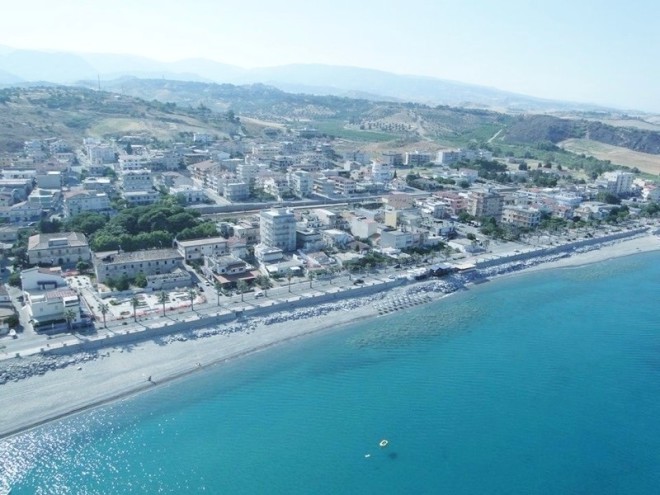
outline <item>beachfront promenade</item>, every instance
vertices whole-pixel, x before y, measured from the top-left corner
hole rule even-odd
[[[97,335],[67,335],[46,341],[51,345],[27,347],[19,359],[11,352],[0,352],[0,375],[6,407],[0,409],[0,438],[60,417],[121,398],[228,360],[251,354],[265,348],[320,331],[329,331],[364,318],[377,317],[436,300],[462,287],[465,283],[517,272],[573,266],[660,249],[660,239],[651,232],[630,231],[626,239],[601,238],[601,242],[579,247],[569,245],[554,254],[511,260],[511,256],[522,253],[500,251],[499,264],[438,280],[417,282],[391,279],[388,272],[359,277],[366,283],[355,285],[347,277],[320,282],[292,284],[291,294],[286,286],[268,291],[267,297],[245,296],[242,303],[239,296],[222,299],[219,308],[215,298],[204,306],[172,315],[101,328]]]
[[[118,320],[109,319],[105,328],[97,313],[97,332],[90,335],[79,333],[54,336],[33,335],[25,339],[5,340],[5,348],[0,351],[0,360],[42,354],[47,355],[92,350],[135,342],[142,340],[194,329],[222,325],[238,320],[243,320],[276,312],[293,311],[299,308],[324,304],[329,302],[359,297],[384,291],[405,284],[407,280],[403,271],[391,268],[378,272],[368,272],[351,275],[346,274],[330,278],[315,280],[311,283],[306,280],[279,286],[260,293],[217,297],[213,288],[207,286],[203,303],[195,303],[193,312],[187,307],[165,312],[155,309],[148,314],[139,315],[135,322],[133,316]],[[493,268],[502,267],[506,270],[532,260],[552,259],[557,256],[565,256],[575,251],[595,248],[603,244],[648,234],[648,226],[634,229],[606,233],[600,236],[578,239],[553,245],[533,246],[491,254],[484,254],[462,259],[461,263],[473,263],[476,268],[491,275]],[[358,277],[365,283],[354,285]]]
[[[210,326],[216,326],[275,312],[292,311],[299,308],[318,305],[342,299],[359,297],[378,292],[403,284],[405,280],[401,278],[393,279],[391,275],[372,273],[351,276],[347,275],[325,280],[314,280],[310,286],[309,280],[269,289],[260,298],[253,292],[228,297],[220,296],[218,305],[217,297],[213,297],[211,289],[207,289],[207,302],[195,304],[193,312],[189,307],[163,313],[161,309],[153,314],[138,317],[136,322],[132,317],[120,320],[107,321],[107,329],[97,317],[97,331],[93,334],[76,333],[52,336],[38,335],[28,339],[5,340],[6,346],[0,353],[0,360],[10,359],[38,354],[70,353],[124,344],[177,332]],[[354,285],[355,281],[359,276],[364,284]]]

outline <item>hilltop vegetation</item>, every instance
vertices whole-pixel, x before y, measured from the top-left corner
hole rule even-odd
[[[175,105],[146,101],[136,98],[82,88],[55,87],[12,88],[0,90],[0,151],[18,151],[22,149],[24,140],[57,137],[79,142],[82,137],[92,135],[103,137],[119,137],[125,134],[145,131],[155,138],[164,140],[173,139],[181,132],[210,131],[221,136],[229,136],[239,132],[239,124],[228,120],[225,115],[212,113],[203,108],[183,108]]]
[[[614,146],[623,147],[635,151],[653,154],[660,154],[660,133],[656,131],[638,128],[614,126],[591,120],[572,120],[543,115],[530,115],[515,118],[507,128],[504,140],[509,143],[526,144],[541,142],[559,143],[568,139],[587,139]]]
[[[615,126],[596,121],[594,116],[569,119],[546,115],[517,116],[485,110],[330,96],[292,94],[261,84],[241,86],[165,80],[124,79],[105,83],[105,89],[121,91],[121,95],[89,88],[55,87],[20,88],[0,90],[0,124],[4,131],[0,136],[0,150],[19,151],[26,139],[57,137],[79,141],[83,136],[118,137],[127,134],[143,134],[157,140],[173,141],[198,130],[222,138],[257,137],[278,140],[295,130],[305,127],[316,127],[330,139],[337,138],[338,151],[359,147],[371,152],[395,149],[433,151],[440,146],[485,148],[494,151],[496,155],[547,161],[586,171],[588,175],[615,168],[611,162],[572,153],[557,146],[566,140],[579,138],[652,154],[660,154],[660,132],[644,128]]]

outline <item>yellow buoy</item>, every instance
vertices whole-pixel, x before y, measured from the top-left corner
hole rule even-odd
[[[379,446],[382,448],[384,448],[388,446],[389,442],[387,439],[384,439],[380,441]]]

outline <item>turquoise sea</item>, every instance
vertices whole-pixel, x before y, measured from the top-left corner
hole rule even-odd
[[[153,391],[0,441],[0,480],[12,485],[14,494],[367,494],[657,494],[660,487],[660,253],[644,254],[583,267],[526,274],[482,284],[433,304],[292,342],[188,377]],[[378,447],[382,438],[390,441],[386,448]]]

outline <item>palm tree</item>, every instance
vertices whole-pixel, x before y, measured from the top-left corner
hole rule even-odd
[[[259,279],[258,283],[260,287],[264,290],[264,295],[267,296],[267,290],[273,286],[273,284],[270,278],[266,276],[264,276]]]
[[[217,295],[217,305],[220,306],[220,296],[223,290],[222,284],[221,283],[216,281],[215,284],[214,288],[215,288]]]
[[[313,272],[309,272],[308,277],[310,284],[310,288],[312,288],[312,284],[313,280],[315,277],[315,273]]]
[[[197,295],[197,293],[195,289],[194,288],[190,288],[188,291],[188,296],[190,300],[191,304],[191,311],[194,311],[194,301]]]
[[[288,286],[288,292],[291,293],[291,280],[293,276],[292,272],[290,271],[289,270],[287,274]]]
[[[248,286],[247,283],[243,280],[239,280],[237,284],[237,289],[241,295],[241,302],[243,302],[244,298],[244,294],[247,290]]]
[[[71,331],[71,328],[72,322],[76,317],[76,313],[73,309],[69,309],[64,312],[64,317],[67,323],[68,330]]]
[[[99,310],[101,313],[103,317],[103,319],[104,327],[107,328],[106,319],[106,315],[109,311],[109,307],[107,304],[103,303],[102,302],[99,306]]]
[[[133,307],[134,317],[134,321],[137,321],[136,311],[138,306],[139,306],[140,301],[139,300],[135,295],[131,300],[130,302],[132,307]]]
[[[159,294],[158,298],[158,302],[162,304],[163,312],[163,316],[165,316],[166,310],[166,301],[167,303],[169,299],[168,294],[163,291],[162,290]]]

